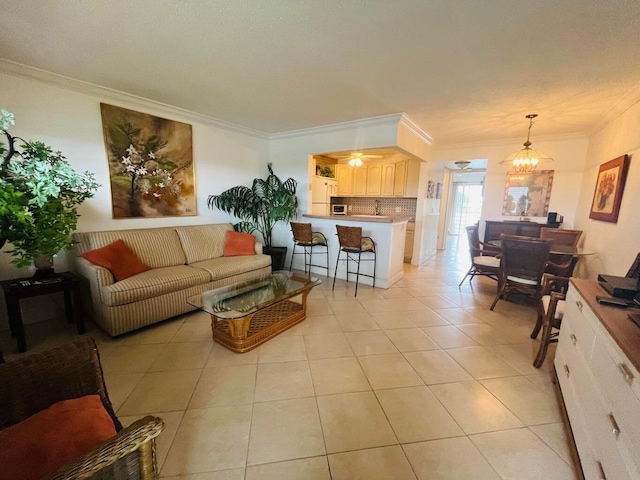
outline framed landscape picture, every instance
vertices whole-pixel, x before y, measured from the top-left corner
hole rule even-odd
[[[192,143],[192,129],[191,125],[101,103],[101,111],[104,139],[108,162],[112,200],[112,218],[158,217],[171,216],[192,216],[197,215]]]
[[[630,160],[628,155],[624,155],[601,165],[600,166],[596,182],[594,194],[591,208],[589,218],[612,223],[617,223],[623,193]]]

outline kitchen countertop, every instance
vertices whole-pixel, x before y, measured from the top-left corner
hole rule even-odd
[[[304,214],[301,216],[308,218],[315,218],[333,220],[343,222],[341,221],[360,222],[383,223],[398,223],[411,222],[415,221],[415,218],[409,215],[381,215],[377,216],[373,215],[324,215]]]

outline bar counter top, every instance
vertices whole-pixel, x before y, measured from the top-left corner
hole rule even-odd
[[[407,215],[329,215],[324,215],[304,214],[301,216],[308,218],[314,218],[338,221],[341,222],[345,221],[352,222],[390,223],[392,224],[399,223],[411,222],[415,221],[414,217]]]

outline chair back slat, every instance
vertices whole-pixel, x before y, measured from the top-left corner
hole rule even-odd
[[[340,245],[341,248],[360,249],[362,244],[362,227],[350,227],[346,226],[336,225],[337,233]]]
[[[548,259],[552,241],[528,237],[501,234],[501,239],[503,270],[505,275],[525,279],[539,283],[545,270]]]
[[[580,239],[583,232],[582,230],[574,230],[543,227],[540,230],[540,239],[549,239],[553,241],[553,245],[566,245],[576,247]]]
[[[295,242],[300,243],[304,243],[308,244],[312,243],[312,227],[311,223],[302,223],[290,222],[290,224],[293,236]]]

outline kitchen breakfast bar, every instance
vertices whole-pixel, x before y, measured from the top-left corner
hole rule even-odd
[[[328,243],[329,261],[329,276],[333,277],[339,246],[337,235],[336,225],[362,227],[362,235],[372,238],[376,246],[377,262],[375,276],[375,286],[381,288],[388,288],[403,278],[404,247],[407,224],[411,217],[404,215],[349,215],[337,216],[304,214],[304,221],[312,224],[312,229],[325,235]],[[361,273],[373,274],[373,262],[361,262]],[[337,271],[337,278],[346,279],[346,262],[341,261]],[[361,277],[358,282],[371,285],[374,279],[367,277]],[[302,258],[294,260],[294,268],[303,269]],[[313,272],[317,275],[321,275],[325,273],[324,269],[313,268]],[[355,275],[350,275],[350,280],[355,281]],[[350,271],[354,271],[355,267],[351,264]],[[314,262],[317,260],[314,252]]]

